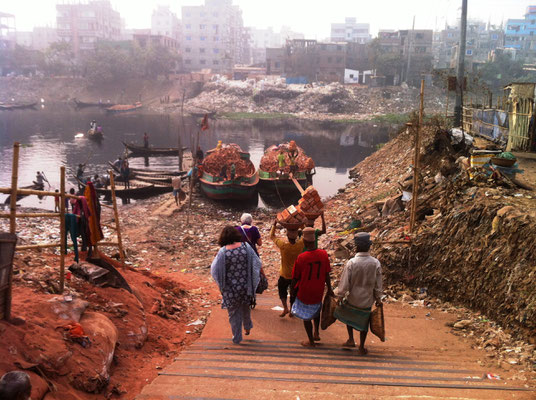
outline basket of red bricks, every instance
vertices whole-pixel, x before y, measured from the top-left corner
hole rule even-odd
[[[300,209],[292,205],[281,212],[277,214],[277,220],[279,224],[288,230],[293,231],[298,230],[303,227],[305,223],[307,218]]]
[[[305,216],[308,220],[315,220],[319,216],[320,216],[324,209],[324,205],[317,191],[313,186],[310,186],[304,191],[297,207]]]

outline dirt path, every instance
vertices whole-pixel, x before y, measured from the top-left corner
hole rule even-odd
[[[415,308],[399,303],[385,305],[387,340],[384,344],[371,334],[368,343],[369,354],[364,357],[358,356],[356,350],[341,349],[340,344],[346,340],[346,328],[338,322],[321,332],[322,344],[315,349],[305,349],[298,344],[306,337],[302,323],[299,319],[279,318],[278,311],[271,309],[279,304],[279,300],[271,294],[259,296],[257,308],[253,312],[254,327],[250,336],[240,345],[232,345],[226,311],[216,305],[200,339],[188,348],[149,385],[145,387],[137,399],[247,399],[251,398],[274,399],[307,399],[314,398],[333,399],[357,396],[368,399],[414,397],[470,399],[533,399],[536,393],[523,386],[526,382],[515,379],[513,372],[493,368],[487,364],[485,351],[472,349],[468,340],[452,335],[445,324],[455,319],[453,315],[436,310],[431,311],[425,308]],[[484,377],[489,372],[500,376],[501,380],[490,380]]]

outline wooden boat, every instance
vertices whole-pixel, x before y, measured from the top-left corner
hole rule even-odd
[[[94,129],[89,129],[87,132],[87,138],[93,140],[98,141],[102,140],[104,136],[102,131],[98,132]]]
[[[165,148],[161,147],[146,147],[134,144],[123,142],[124,146],[131,152],[129,155],[130,157],[161,156],[178,156],[178,147],[169,147]],[[188,149],[187,147],[183,147],[183,151]]]
[[[107,113],[120,113],[133,111],[142,108],[142,104],[141,102],[137,102],[134,104],[128,105],[120,104],[114,105],[106,108]]]
[[[249,171],[248,176],[238,176],[233,179],[222,178],[217,174],[208,171],[205,163],[210,162],[210,155],[216,150],[207,152],[206,156],[201,167],[202,174],[199,180],[201,189],[206,196],[212,199],[223,200],[245,200],[249,199],[256,194],[256,187],[259,181],[259,177],[252,162],[250,161],[249,153],[244,152],[236,145],[232,145],[239,154],[239,160],[245,163]]]
[[[292,180],[289,175],[288,161],[285,172],[281,175],[277,172],[271,172],[263,170],[262,167],[264,163],[263,160],[273,152],[277,153],[282,147],[285,148],[289,144],[282,144],[278,146],[274,145],[269,147],[265,152],[259,168],[259,185],[258,189],[260,193],[272,193],[282,195],[289,195],[299,193],[298,189]],[[294,176],[302,188],[307,188],[307,181],[304,167],[300,168]],[[299,157],[306,157],[305,153],[302,149],[298,147]]]
[[[143,182],[138,180],[130,180],[130,188],[124,188],[122,184],[118,183],[115,190],[116,196],[123,198],[138,199],[142,199],[161,194],[170,192],[173,190],[171,184],[159,184]],[[97,194],[102,195],[106,198],[111,198],[111,188],[95,188]],[[85,188],[86,184],[78,179],[75,178],[80,185]]]
[[[87,107],[96,107],[105,108],[110,107],[115,105],[114,103],[106,102],[107,103],[99,102],[85,102],[78,100],[75,98],[73,100],[76,106],[76,107],[80,108]]]
[[[148,171],[144,171],[140,169],[134,170],[130,167],[130,178],[133,179],[145,182],[157,184],[171,184],[173,178],[179,176],[182,178],[186,173],[186,171],[181,171],[177,173],[172,172],[170,174],[158,172],[159,173],[155,173]],[[122,181],[120,174],[120,168],[117,168],[112,162],[108,162],[111,168],[119,175],[116,179],[116,181]]]
[[[136,168],[130,167],[131,176],[137,177],[136,176],[159,177],[167,177],[182,176],[186,175],[187,171],[156,170],[150,169]],[[114,171],[120,173],[120,168],[117,168],[113,163],[109,161],[108,164]]]
[[[43,191],[44,189],[44,184],[39,185],[39,184],[34,183],[34,184],[28,186],[22,187],[19,189],[23,189],[38,190]],[[5,205],[9,205],[10,203],[10,195],[8,195],[4,202]],[[21,200],[23,198],[27,197],[27,195],[17,195],[17,201]]]
[[[4,103],[0,103],[0,110],[7,110],[26,109],[34,108],[37,106],[38,102],[34,102],[32,103],[24,103],[20,104],[14,103],[10,104]]]

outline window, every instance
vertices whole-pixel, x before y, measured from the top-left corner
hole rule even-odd
[[[207,40],[206,39],[206,36],[200,36],[200,40],[203,41]]]
[[[205,48],[200,48],[199,51],[200,54],[204,54],[205,52]]]
[[[186,59],[184,60],[185,64],[191,64],[191,60],[190,59]]]
[[[328,57],[327,59],[328,63],[332,63],[332,57]]]
[[[416,35],[416,39],[424,39],[424,34],[422,33],[417,33]]]
[[[193,40],[192,39],[192,37],[190,36],[186,36],[186,40],[189,41]]]
[[[338,64],[342,63],[343,59],[342,57],[337,57],[336,59],[336,63]]]
[[[187,24],[185,25],[186,29],[191,29],[191,24]]]
[[[200,30],[204,30],[206,27],[206,25],[202,24],[200,24],[199,27]]]
[[[213,60],[213,65],[219,65],[219,61],[217,60]]]
[[[213,27],[213,30],[217,32],[219,28],[219,25],[215,24],[211,27]]]
[[[207,64],[206,63],[206,60],[202,60],[204,59],[200,60],[200,64],[203,65]]]
[[[204,12],[200,12],[200,16],[203,17],[207,16],[206,15],[206,13]]]
[[[218,12],[213,12],[212,15],[214,17],[218,17]]]
[[[491,36],[492,40],[497,40],[498,39],[498,35],[496,34],[492,34]]]
[[[275,62],[275,68],[280,68],[281,64],[280,62]]]
[[[218,42],[219,40],[219,36],[214,36],[213,39],[214,42]]]
[[[466,51],[466,55],[470,56],[473,55],[473,50],[471,49],[467,49]]]
[[[214,55],[215,54],[219,54],[220,50],[221,49],[215,48],[213,50]]]

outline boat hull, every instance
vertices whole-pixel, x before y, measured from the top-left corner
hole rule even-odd
[[[275,173],[270,173],[263,171],[259,171],[259,175],[260,175],[258,188],[259,192],[263,193],[276,194],[295,194],[300,192],[293,181],[287,176],[280,177],[276,177]],[[305,173],[299,172],[297,175],[296,179],[302,188],[305,189],[307,186],[307,181],[305,177]]]
[[[204,194],[209,198],[219,200],[248,200],[256,194],[256,187],[259,180],[257,172],[245,181],[236,180],[219,181],[213,176],[205,172],[200,179],[200,187]]]

